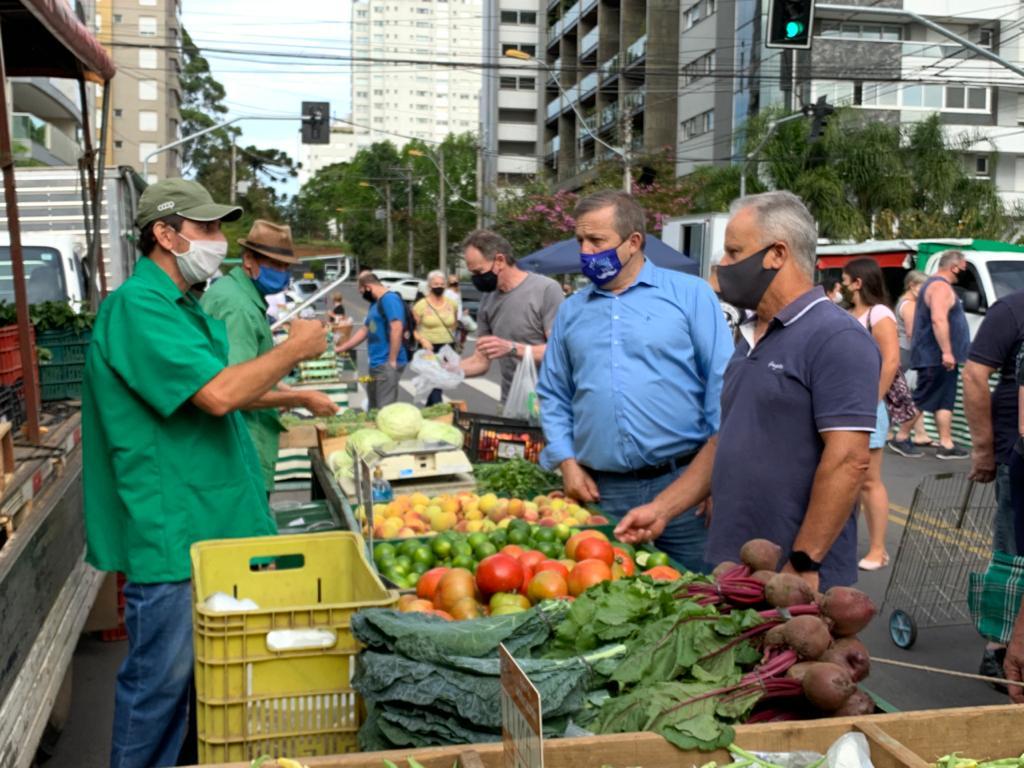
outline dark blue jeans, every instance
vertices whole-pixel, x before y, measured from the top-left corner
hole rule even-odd
[[[116,686],[111,768],[154,768],[176,765],[186,735],[192,698],[193,660],[191,582],[152,584],[125,583],[125,622],[129,643],[129,652],[118,673]]]
[[[1006,464],[998,463],[996,472],[995,487],[997,506],[994,529],[993,550],[1015,555],[1022,551],[1018,548],[1017,539],[1024,534],[1024,530],[1018,530],[1019,525],[1015,521],[1015,517],[1024,501],[1024,497],[1021,493],[1021,472],[1020,457],[1013,453],[1017,460]],[[1013,468],[1018,471],[1013,474]],[[1014,489],[1016,485],[1016,496]]]
[[[635,507],[649,503],[675,480],[687,468],[683,468],[652,479],[641,480],[595,472],[594,477],[600,493],[600,507],[607,516],[615,521],[619,520]],[[704,558],[707,536],[704,517],[696,517],[694,509],[690,509],[673,519],[659,538],[654,541],[655,546],[691,571],[706,572],[710,570]]]
[[[1012,516],[1008,527],[1013,534],[1010,540],[1013,544],[1013,549],[1004,549],[1000,550],[1019,556],[1024,554],[1024,459],[1017,451],[1013,449],[1008,467],[1006,483],[1009,487],[1011,502],[1011,512]],[[998,507],[1002,507],[1001,501]]]

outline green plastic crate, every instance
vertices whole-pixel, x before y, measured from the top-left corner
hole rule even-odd
[[[287,534],[310,533],[334,530],[342,530],[342,525],[339,519],[329,507],[326,502],[319,502],[288,504],[272,507],[272,511],[279,534]]]
[[[40,397],[42,401],[71,400],[75,400],[80,399],[82,382],[78,381],[64,382],[52,384],[41,384],[40,389]]]
[[[45,331],[37,334],[37,347],[47,349],[52,354],[49,363],[54,364],[84,363],[91,338],[91,331],[86,331],[81,334],[71,331]]]
[[[83,380],[85,367],[84,363],[77,363],[71,364],[50,362],[50,363],[39,363],[40,379],[42,385],[54,384],[79,383]]]

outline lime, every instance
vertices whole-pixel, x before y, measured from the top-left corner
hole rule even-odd
[[[412,558],[408,555],[402,554],[395,558],[394,564],[403,566],[408,572],[412,565]]]
[[[568,525],[559,522],[553,529],[555,535],[558,540],[563,542],[568,540],[571,535],[571,530]]]
[[[490,534],[490,541],[499,549],[505,546],[508,542],[508,534],[506,530],[502,529],[497,529]]]
[[[451,554],[456,557],[462,556],[467,557],[471,557],[473,553],[473,549],[468,542],[460,540],[453,544]]]
[[[474,554],[477,560],[481,560],[489,556],[497,553],[498,549],[495,544],[489,541],[485,541],[478,546],[474,548]]]
[[[554,541],[556,537],[555,532],[552,527],[539,526],[533,530],[533,540],[538,543],[549,542]]]
[[[646,567],[649,568],[660,566],[665,566],[669,565],[669,556],[663,552],[657,551],[652,551],[647,559]]]
[[[374,561],[379,564],[386,561],[393,560],[396,556],[396,549],[394,545],[389,543],[379,543],[374,548]]]
[[[408,538],[401,542],[401,543],[398,547],[399,554],[411,557],[418,547],[422,546],[422,542],[414,538]]]
[[[432,565],[433,564],[429,564],[421,562],[414,562],[411,571],[411,573],[417,576],[421,575],[431,569]]]
[[[393,575],[403,577],[409,573],[411,567],[397,561],[392,563],[385,574],[394,581]]]
[[[562,555],[564,548],[560,542],[541,542],[536,548],[543,553],[548,559],[559,559]]]
[[[431,549],[434,555],[440,559],[446,559],[451,555],[453,546],[451,541],[447,538],[443,537],[436,537],[431,544]]]
[[[529,535],[528,531],[521,528],[513,528],[509,526],[507,540],[509,544],[523,545],[529,542]]]
[[[522,530],[528,532],[530,528],[530,524],[524,520],[518,518],[514,518],[509,525],[509,530]]]
[[[452,568],[463,568],[471,571],[475,571],[476,563],[474,559],[469,555],[458,555],[452,559]]]
[[[488,541],[487,533],[479,532],[474,532],[468,536],[467,541],[470,547],[475,550],[480,545]]]
[[[424,545],[415,550],[412,556],[413,565],[421,564],[426,565],[428,569],[434,565],[435,561],[435,556],[430,546]]]

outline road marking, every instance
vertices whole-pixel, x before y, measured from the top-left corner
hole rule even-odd
[[[467,378],[462,383],[475,389],[491,399],[500,403],[501,397],[501,385],[488,379],[478,378]]]
[[[933,517],[915,512],[913,522],[909,517],[910,509],[897,505],[890,505],[889,521],[917,533],[921,533],[934,540],[942,543],[956,546],[962,552],[968,552],[982,558],[988,558],[991,554],[991,547],[973,545],[985,545],[989,543],[988,538],[978,532],[958,529]],[[918,520],[923,520],[932,526],[922,525]],[[945,533],[935,528],[948,530],[953,533]],[[973,544],[969,544],[962,539],[973,540]]]

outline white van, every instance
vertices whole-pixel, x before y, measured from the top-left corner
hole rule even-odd
[[[76,311],[81,309],[87,283],[85,268],[86,245],[83,237],[53,233],[36,232],[22,234],[22,251],[28,303],[34,304],[46,301],[68,301]],[[0,236],[0,300],[13,304],[15,300],[14,286],[8,233],[2,232]]]

